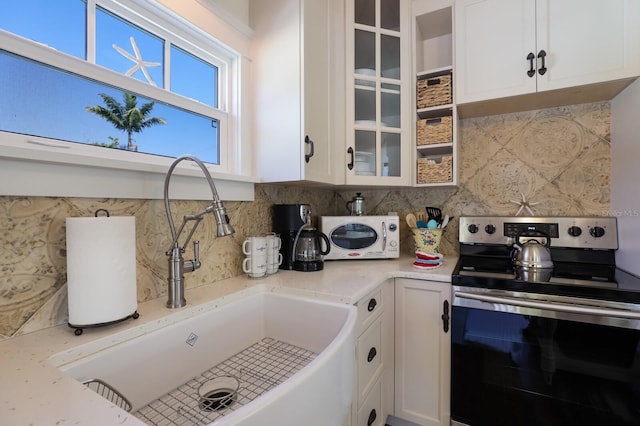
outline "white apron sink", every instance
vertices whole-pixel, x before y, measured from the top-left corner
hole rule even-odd
[[[191,416],[195,424],[258,426],[266,424],[320,426],[344,424],[352,399],[355,342],[354,333],[356,310],[352,305],[323,302],[280,293],[274,293],[263,289],[224,304],[211,304],[212,308],[191,317],[80,358],[69,353],[58,354],[49,360],[56,367],[80,382],[100,378],[130,401],[132,414],[148,424],[156,421],[143,416],[156,416],[153,406],[168,404],[171,408],[162,416]],[[239,388],[223,401],[217,399],[217,377],[237,379]],[[80,353],[77,348],[69,352]]]

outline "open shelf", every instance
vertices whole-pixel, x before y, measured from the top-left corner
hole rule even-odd
[[[456,172],[457,168],[457,118],[456,107],[453,97],[454,82],[453,77],[453,23],[452,18],[453,0],[418,0],[413,2],[414,26],[414,54],[415,60],[416,104],[425,105],[442,102],[447,103],[426,107],[416,108],[415,125],[415,142],[416,186],[444,186],[457,184]],[[441,81],[433,81],[442,76],[450,76],[446,79]],[[448,95],[451,99],[446,102]]]

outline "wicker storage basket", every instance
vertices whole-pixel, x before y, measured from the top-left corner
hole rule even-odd
[[[441,105],[449,104],[452,103],[452,76],[450,74],[418,80],[417,83],[417,107],[418,109]]]
[[[432,144],[445,143],[452,142],[453,138],[452,117],[450,116],[446,116],[442,117],[422,120],[417,121],[417,146]]]
[[[421,184],[426,183],[436,183],[453,182],[453,161],[452,156],[442,156],[442,159],[440,163],[430,164],[428,158],[419,158],[417,161],[417,183]]]

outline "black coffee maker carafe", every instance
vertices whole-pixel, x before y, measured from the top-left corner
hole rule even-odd
[[[294,253],[294,260],[293,269],[299,271],[318,271],[323,269],[323,256],[329,253],[330,249],[330,244],[327,236],[323,233],[312,227],[309,222],[309,226],[303,226],[300,231],[295,242]],[[322,248],[324,242],[325,249]]]
[[[294,243],[299,230],[310,220],[311,214],[311,206],[308,204],[274,204],[272,210],[272,221],[273,231],[281,237],[281,244],[280,253],[282,254],[283,260],[279,268],[285,270],[294,270]]]

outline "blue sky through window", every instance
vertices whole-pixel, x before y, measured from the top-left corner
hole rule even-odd
[[[39,42],[82,59],[86,59],[86,2],[82,0],[58,0],[54,1],[32,0],[0,0],[0,28],[5,30]]]
[[[93,113],[85,111],[87,106],[104,105],[99,93],[106,93],[123,104],[122,90],[0,50],[0,130],[88,144],[107,144],[117,137],[120,147],[127,147],[127,135]],[[15,33],[84,59],[85,53],[86,6],[84,0],[1,0],[0,5],[0,29]],[[149,117],[163,117],[168,124],[149,127],[132,135],[140,152],[173,157],[187,153],[195,155],[210,163],[219,164],[219,124],[216,120],[157,101]],[[135,64],[113,48],[113,43],[135,56],[130,39],[134,38],[144,61],[159,62],[161,66],[147,68],[157,87],[163,87],[164,60],[163,55],[163,40],[109,13],[97,10],[96,63],[123,74]],[[171,84],[177,89],[172,91],[217,107],[217,68],[181,50],[173,48]],[[146,83],[146,78],[139,69],[131,76]],[[151,100],[138,95],[138,107]]]

